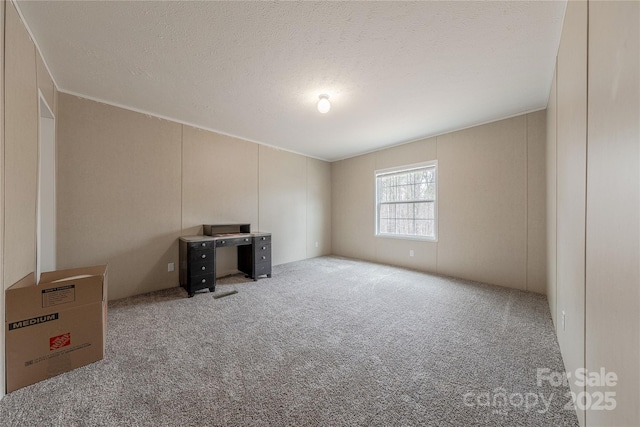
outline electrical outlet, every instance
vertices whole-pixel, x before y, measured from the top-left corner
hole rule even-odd
[[[562,330],[565,331],[566,327],[566,314],[564,310],[562,312]]]
[[[318,248],[319,246],[319,244],[316,240],[315,245],[315,247]]]
[[[175,269],[175,264],[173,263],[168,263],[168,268],[167,266],[168,270],[166,271],[170,272],[173,272]]]
[[[414,250],[410,250],[409,252],[409,256],[412,257],[414,257]]]

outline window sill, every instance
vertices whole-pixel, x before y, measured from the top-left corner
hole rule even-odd
[[[404,235],[382,234],[375,234],[375,237],[386,238],[405,240],[413,240],[429,242],[433,243],[437,243],[438,241],[437,237],[432,238],[420,236]]]

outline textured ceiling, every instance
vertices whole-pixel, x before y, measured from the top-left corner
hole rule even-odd
[[[17,2],[61,91],[65,91],[323,159],[333,160],[546,107],[565,8],[565,1],[503,2],[197,2],[23,1]],[[324,116],[314,108],[319,94],[329,93],[333,109]]]

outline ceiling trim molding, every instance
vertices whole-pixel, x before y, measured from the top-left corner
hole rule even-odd
[[[520,116],[533,113],[544,110],[548,107],[545,107],[529,110],[504,117],[490,120],[446,131],[431,135],[429,135],[403,142],[364,152],[359,154],[344,157],[333,160],[330,162],[335,162],[344,160],[381,151],[424,140],[441,136],[460,131],[493,123],[504,120],[506,120]]]
[[[544,110],[548,107],[543,107],[526,111],[503,117],[462,127],[431,135],[424,136],[395,144],[349,156],[339,158],[331,160],[299,152],[243,137],[198,125],[185,121],[149,112],[144,110],[105,100],[75,92],[62,89],[57,90],[62,93],[130,111],[159,119],[168,121],[206,131],[265,146],[280,151],[290,152],[290,153],[330,163],[336,162],[393,148],[407,144],[456,132],[512,118]]]
[[[564,27],[567,7],[568,5],[568,1],[564,1],[564,9],[562,15],[563,16],[560,28],[560,34],[562,34],[564,30]],[[558,54],[560,47],[560,43],[558,43],[558,44],[555,57],[556,59],[554,63],[554,75],[557,70],[557,60]],[[547,108],[548,106],[548,101],[550,98],[551,94],[551,90],[553,83],[553,77],[552,75],[551,81],[549,85],[549,89],[547,99]]]
[[[33,33],[20,8],[19,3],[15,0],[9,0],[10,3],[13,4],[18,13],[18,14],[30,37],[32,42],[33,42],[38,53],[56,89],[56,90],[60,91],[60,88],[47,62]]]
[[[280,147],[266,143],[239,136],[225,132],[195,124],[189,122],[150,112],[140,109],[86,95],[79,93],[62,89],[58,89],[59,92],[96,102],[119,108],[159,119],[168,121],[192,127],[198,129],[211,132],[249,142],[268,147],[280,151],[290,152],[290,153],[331,163],[332,161],[327,159],[311,155]]]

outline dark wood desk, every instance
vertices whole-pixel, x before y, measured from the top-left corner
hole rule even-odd
[[[250,224],[226,224],[224,225],[204,225],[205,236],[180,236],[180,267],[179,271],[180,285],[184,287],[190,298],[194,295],[196,291],[207,288],[212,292],[215,291],[216,279],[216,248],[238,246],[238,269],[245,273],[245,277],[249,277],[256,281],[258,276],[265,275],[271,278],[271,233],[250,232]]]

